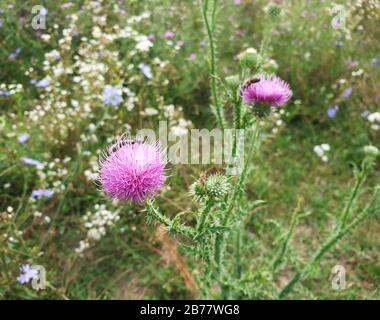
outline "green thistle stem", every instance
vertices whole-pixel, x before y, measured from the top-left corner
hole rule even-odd
[[[346,224],[352,208],[359,193],[361,186],[365,179],[365,175],[363,171],[361,171],[358,178],[356,179],[354,188],[352,189],[349,200],[342,214],[341,225],[340,227],[343,228]]]
[[[298,215],[299,206],[297,206],[297,207],[293,214],[289,230],[284,240],[281,244],[279,252],[275,259],[273,263],[273,270],[275,273],[282,262],[288,247],[288,244],[295,229],[297,225],[298,221],[297,213]]]
[[[235,252],[235,275],[237,279],[240,279],[241,277],[242,272],[241,259],[241,231],[239,227],[238,226],[236,233]]]
[[[243,171],[235,185],[231,201],[230,200],[229,206],[225,214],[221,223],[221,226],[226,227],[229,221],[230,216],[235,206],[237,198],[241,194],[241,190],[245,182],[246,177],[249,164],[254,150],[256,145],[259,130],[259,125],[260,124],[256,123],[254,132],[251,137],[247,159],[244,165]],[[219,277],[221,271],[222,251],[224,239],[224,234],[220,232],[217,236],[215,241],[214,258],[216,265],[216,275]]]
[[[233,143],[232,156],[234,160],[236,156],[237,144],[237,134],[236,130],[239,129],[241,129],[241,112],[242,102],[240,98],[238,93],[236,91],[235,95],[234,100],[234,106],[235,110],[234,115],[235,119],[234,120],[234,138]]]
[[[198,233],[202,232],[204,228],[205,224],[207,220],[207,218],[211,208],[212,208],[212,202],[210,201],[208,201],[205,206],[201,213],[200,218],[198,222],[197,229]]]
[[[211,26],[207,15],[208,11],[208,4],[209,0],[204,0],[204,3],[201,2],[201,10],[207,33],[210,51],[210,64],[211,88],[213,100],[217,122],[220,128],[224,130],[224,118],[222,113],[221,106],[218,95],[217,81],[216,66],[216,59],[215,46],[214,35],[213,33],[215,29],[216,20],[217,2],[216,0],[213,1],[213,8]]]
[[[184,225],[180,223],[177,223],[164,215],[155,207],[153,200],[147,200],[145,203],[147,212],[150,217],[166,226],[170,231],[174,231],[186,237],[190,238],[194,238],[196,234],[193,228]]]

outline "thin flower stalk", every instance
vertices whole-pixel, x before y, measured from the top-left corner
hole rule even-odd
[[[222,129],[224,129],[224,122],[225,122],[219,97],[217,81],[216,62],[216,55],[214,35],[216,21],[217,5],[217,1],[213,0],[212,19],[211,24],[208,17],[209,0],[205,0],[201,2],[201,9],[202,15],[206,30],[209,44],[210,53],[210,73],[211,91],[213,99],[213,108],[215,111],[216,118],[218,126]]]

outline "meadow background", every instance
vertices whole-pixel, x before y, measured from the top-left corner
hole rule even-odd
[[[159,119],[169,121],[172,131],[179,134],[188,128],[215,128],[215,121],[211,110],[207,42],[198,1],[137,0],[113,1],[42,1],[0,0],[0,299],[48,298],[53,299],[167,299],[196,298],[199,294],[197,279],[202,270],[173,237],[156,224],[148,224],[141,206],[116,203],[100,192],[96,184],[99,153],[118,135],[144,128],[157,128]],[[351,1],[308,1],[220,0],[216,32],[218,76],[221,80],[238,72],[238,54],[249,48],[259,49],[264,39],[269,39],[266,54],[268,67],[289,83],[293,91],[293,99],[267,122],[259,151],[254,156],[254,168],[246,185],[247,209],[241,257],[246,287],[230,298],[245,299],[271,299],[289,281],[296,267],[305,264],[344,207],[354,180],[351,169],[364,158],[363,146],[370,145],[380,148],[380,64],[380,2],[375,0]],[[378,211],[330,251],[308,277],[288,297],[294,299],[380,299],[380,215]],[[157,200],[168,215],[189,210],[193,205],[188,189],[207,166],[187,165],[169,165],[170,178]],[[20,264],[42,264],[47,270],[48,287],[38,292],[17,280]],[[291,223],[295,209],[303,213],[290,239],[284,267],[276,275],[268,266]],[[347,270],[347,289],[340,291],[331,289],[331,268],[342,264]],[[123,102],[115,106],[104,104],[103,91],[108,84],[122,90]],[[368,178],[357,207],[364,207],[370,195],[369,189],[379,182],[379,164]],[[35,4],[46,7],[46,29],[34,30],[31,26]],[[344,10],[345,27],[334,27],[335,5]],[[325,158],[315,146],[330,145]],[[252,209],[248,205],[259,199],[266,202]]]

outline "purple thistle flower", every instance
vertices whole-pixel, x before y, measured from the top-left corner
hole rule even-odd
[[[114,144],[110,146],[100,160],[101,165],[99,178],[103,191],[114,198],[122,200],[128,200],[139,203],[152,196],[158,192],[163,185],[166,178],[164,172],[166,161],[160,151],[160,146],[158,142],[154,143],[144,142],[123,137]]]
[[[289,84],[279,78],[275,76],[269,76],[259,75],[258,79],[261,81],[249,85],[242,88],[242,95],[244,103],[249,104],[257,102],[267,104],[271,106],[281,106],[287,102],[292,96],[292,91],[289,86]]]
[[[106,85],[103,91],[103,102],[107,105],[117,106],[118,105],[123,101],[122,94],[121,90],[117,88],[110,85]]]
[[[37,190],[33,190],[31,195],[32,197],[37,199],[45,197],[48,198],[52,197],[54,195],[54,191],[50,189],[35,189]]]
[[[22,284],[28,283],[29,282],[36,277],[37,277],[38,273],[38,271],[32,268],[29,264],[24,264],[26,265],[21,265],[20,269],[21,273],[17,278],[17,281]]]
[[[30,134],[26,133],[24,133],[20,135],[17,139],[18,142],[20,143],[24,143],[30,138]]]
[[[334,107],[329,107],[327,111],[327,114],[329,118],[334,118],[339,110],[339,106],[332,106]]]

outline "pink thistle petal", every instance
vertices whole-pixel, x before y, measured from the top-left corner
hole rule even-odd
[[[132,139],[121,138],[116,144],[109,147],[106,154],[101,161],[100,176],[100,180],[103,191],[112,197],[121,200],[129,200],[135,202],[141,202],[157,193],[163,186],[166,178],[164,174],[164,170],[166,163],[160,151],[160,147],[158,143],[152,143],[130,140]]]
[[[242,94],[244,103],[249,104],[257,102],[262,103],[268,104],[271,106],[281,106],[285,104],[292,96],[292,91],[288,83],[275,76],[268,77],[263,75],[259,76],[260,81],[252,84],[242,90]]]

